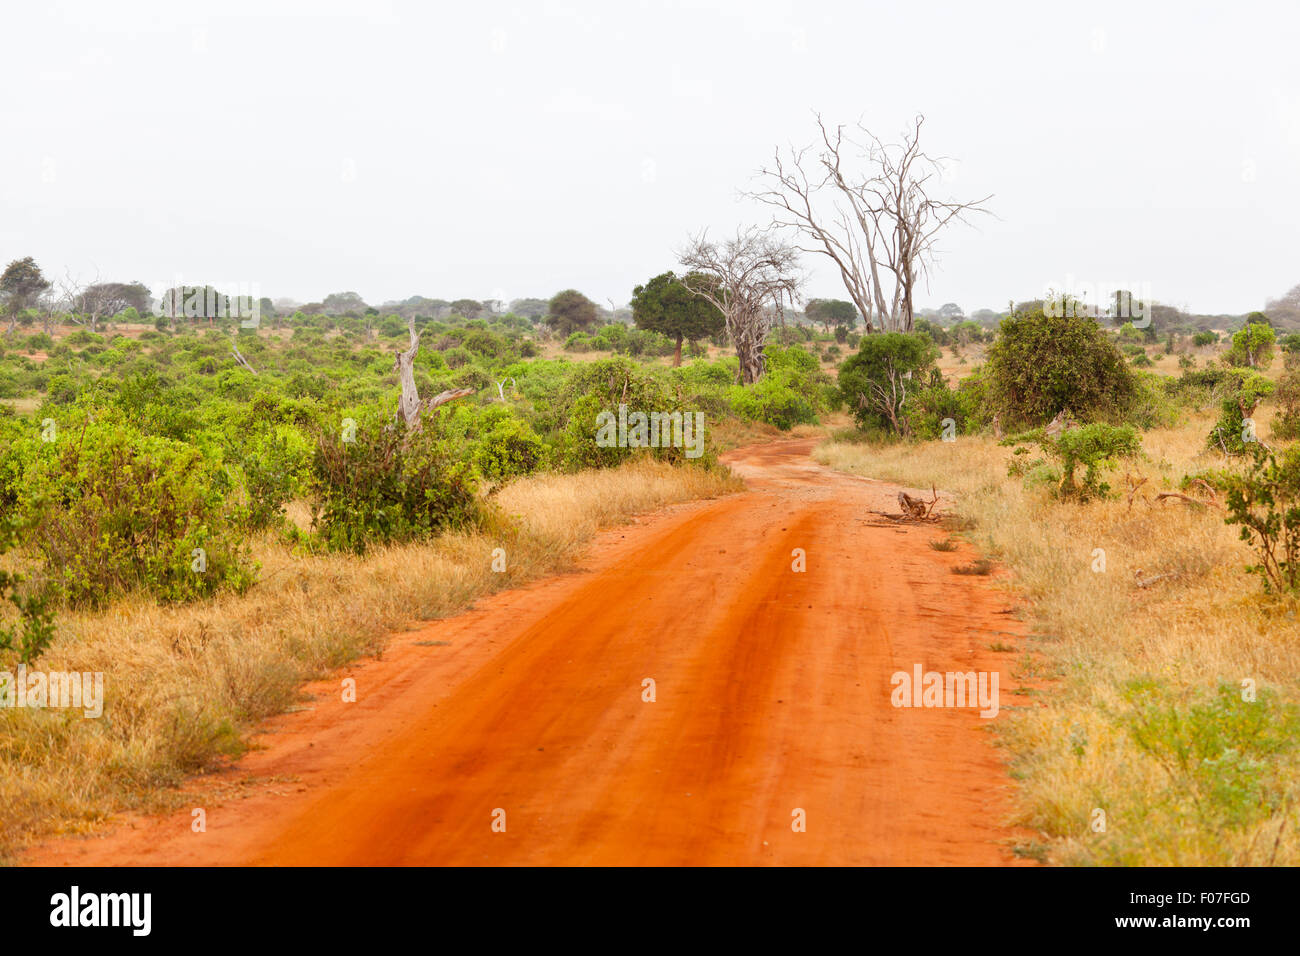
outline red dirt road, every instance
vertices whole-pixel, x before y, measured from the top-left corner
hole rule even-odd
[[[307,687],[314,704],[270,722],[261,746],[231,769],[198,781],[187,790],[206,812],[206,832],[193,833],[191,812],[128,819],[105,837],[56,840],[26,855],[34,865],[1012,864],[1006,826],[1011,783],[987,730],[1004,718],[1014,700],[1009,657],[987,648],[1008,639],[1007,599],[981,578],[950,573],[971,553],[936,553],[927,543],[943,532],[926,527],[878,527],[868,509],[896,510],[895,487],[826,471],[808,458],[812,441],[753,446],[726,456],[751,489],[730,498],[683,505],[603,534],[585,560],[586,569],[483,600],[475,610],[396,638],[382,657]],[[890,675],[922,663],[927,671],[1000,671],[1002,717],[983,721],[973,709],[895,708],[890,704]],[[356,678],[356,703],[342,703],[340,682]],[[806,552],[806,572],[792,572],[792,550]],[[643,679],[654,679],[656,700],[643,702]],[[792,829],[796,808],[806,815],[806,832]],[[504,810],[505,832],[493,832],[494,813]]]

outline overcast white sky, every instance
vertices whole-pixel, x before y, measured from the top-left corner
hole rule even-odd
[[[1041,3],[458,3],[226,0],[219,3],[41,3],[6,9],[0,115],[0,261],[32,254],[49,274],[164,283],[244,284],[270,296],[317,300],[332,291],[355,290],[372,303],[417,294],[445,298],[546,297],[567,286],[624,304],[634,285],[676,264],[672,250],[702,226],[718,235],[767,213],[737,196],[776,145],[812,141],[814,108],[835,122],[858,119],[890,139],[922,111],[930,150],[960,159],[950,190],[963,199],[992,193],[996,218],[948,234],[938,270],[917,304],[996,308],[1070,282],[1122,283],[1198,312],[1246,312],[1300,281],[1300,3],[1087,3],[1051,10]],[[812,258],[808,295],[845,297],[833,271]]]

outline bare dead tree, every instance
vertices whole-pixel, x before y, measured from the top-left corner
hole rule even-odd
[[[53,291],[53,287],[42,294],[38,300],[38,308],[40,312],[43,332],[47,335],[53,335],[54,325],[56,315],[63,311],[61,297],[58,293]]]
[[[97,310],[98,302],[95,296],[87,297],[87,292],[99,283],[98,272],[92,282],[86,283],[65,270],[64,279],[58,280],[59,304],[67,313],[68,319],[75,324],[86,324],[91,332],[96,332],[101,313]]]
[[[237,331],[232,334],[232,346],[231,348],[232,354],[238,364],[254,375],[259,374],[238,349],[237,340],[238,334]]]
[[[415,331],[414,318],[412,314],[408,319],[410,343],[406,350],[396,353],[395,360],[395,368],[399,375],[402,392],[396,416],[396,420],[404,420],[409,430],[418,430],[421,426],[421,415],[424,410],[431,410],[445,403],[474,394],[475,389],[469,388],[450,389],[442,392],[425,402],[421,403],[414,377],[414,361],[419,345],[419,334]]]
[[[397,414],[411,428],[417,428],[419,424],[420,402],[418,392],[414,378],[414,361],[419,345],[419,335],[415,329],[413,316],[408,319],[410,339],[409,347],[405,350],[397,353],[395,357],[395,369],[398,373],[402,391]]]
[[[766,230],[755,227],[738,228],[735,237],[719,242],[708,241],[703,231],[678,252],[679,262],[689,273],[680,280],[686,288],[710,302],[723,313],[726,330],[739,357],[741,380],[745,384],[752,384],[762,376],[764,369],[763,347],[773,323],[782,317],[785,303],[795,304],[802,276],[798,269],[798,249],[772,238]]]
[[[98,272],[94,279],[87,283],[65,272],[65,277],[58,282],[59,292],[54,302],[58,307],[66,311],[70,320],[76,324],[86,324],[90,332],[98,332],[100,321],[115,316],[131,306],[141,311],[147,309],[149,301],[148,289],[139,283],[100,282]]]
[[[790,149],[787,159],[776,149],[773,164],[758,171],[766,187],[747,195],[776,209],[774,225],[794,229],[809,242],[800,250],[831,258],[850,297],[864,319],[867,331],[912,331],[914,292],[933,264],[936,237],[944,227],[975,212],[988,212],[982,206],[991,196],[968,203],[931,198],[931,180],[942,170],[941,159],[924,153],[918,144],[924,117],[919,115],[898,144],[886,144],[859,123],[857,140],[847,136],[843,125],[831,129],[816,115],[822,143],[799,150]]]

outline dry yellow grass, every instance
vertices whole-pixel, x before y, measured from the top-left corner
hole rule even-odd
[[[1147,459],[1132,469],[1148,478],[1130,507],[1123,499],[1069,505],[1006,474],[1010,452],[987,437],[961,437],[958,441],[880,446],[828,442],[815,452],[820,461],[834,468],[917,487],[937,485],[958,495],[953,510],[974,522],[968,538],[1007,565],[1034,629],[1019,666],[1027,678],[1047,678],[1031,707],[1018,709],[1002,729],[1020,785],[1018,822],[1043,836],[1020,852],[1068,864],[1179,865],[1300,864],[1300,760],[1293,745],[1258,760],[1236,750],[1208,763],[1178,757],[1172,742],[1194,732],[1214,733],[1217,726],[1209,717],[1193,723],[1192,708],[1211,699],[1221,684],[1237,702],[1242,680],[1255,680],[1262,693],[1246,721],[1259,715],[1264,729],[1243,734],[1252,746],[1271,728],[1293,738],[1297,725],[1285,720],[1287,704],[1300,698],[1300,628],[1295,601],[1264,597],[1258,579],[1243,572],[1253,555],[1216,509],[1146,500],[1190,472],[1222,465],[1222,458],[1201,451],[1212,419],[1205,413],[1174,429],[1155,430],[1142,436]],[[1142,747],[1134,730],[1144,705],[1180,716],[1179,729],[1158,737],[1162,746]],[[1143,589],[1134,580],[1139,568],[1145,577],[1170,575]],[[1091,827],[1098,808],[1105,812],[1105,833]],[[1095,548],[1105,552],[1105,571],[1094,571]],[[1109,478],[1113,487],[1124,487],[1123,468]],[[1135,692],[1133,681],[1154,681]]]
[[[741,483],[723,470],[671,466],[646,460],[612,470],[536,477],[508,485],[497,493],[497,533],[451,533],[432,543],[382,549],[365,556],[294,556],[270,537],[256,542],[255,555],[263,566],[258,585],[243,596],[227,595],[199,604],[164,609],[143,595],[99,613],[67,613],[60,618],[57,640],[38,663],[42,671],[104,672],[105,716],[86,720],[79,711],[0,708],[0,855],[8,854],[40,835],[86,830],[115,810],[130,807],[163,808],[176,798],[170,789],[184,777],[242,749],[245,735],[258,721],[293,704],[304,682],[361,655],[380,652],[388,636],[418,621],[454,613],[481,596],[567,567],[598,530],[668,504],[737,491]],[[492,550],[506,548],[507,573],[492,572]]]

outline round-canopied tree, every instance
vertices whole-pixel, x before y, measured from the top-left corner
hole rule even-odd
[[[1266,369],[1271,363],[1273,356],[1276,336],[1267,316],[1259,312],[1252,312],[1247,318],[1244,327],[1232,336],[1232,346],[1223,357],[1224,363],[1235,366]]]
[[[655,277],[645,284],[635,287],[631,303],[634,322],[639,329],[657,332],[675,340],[674,366],[680,366],[683,341],[695,342],[722,332],[725,320],[722,312],[712,302],[683,285],[673,272],[669,271]],[[697,285],[708,281],[706,276],[693,275],[689,279]]]
[[[939,351],[927,335],[916,333],[884,332],[862,337],[858,351],[843,363],[837,376],[841,392],[860,428],[878,427],[898,435],[907,434],[911,427],[906,415],[909,399],[924,388],[924,379],[938,358]]]
[[[1016,312],[1003,320],[988,354],[987,377],[990,404],[1004,425],[1034,427],[1047,423],[1058,413],[1067,410],[1086,420],[1120,421],[1129,411],[1136,397],[1137,384],[1120,351],[1093,319],[1078,308],[1035,308]]]
[[[11,332],[17,323],[18,315],[32,305],[36,298],[51,287],[51,283],[47,280],[31,256],[12,261],[0,276],[0,293],[4,300],[9,317],[9,325]]]
[[[857,323],[858,313],[853,303],[844,300],[815,298],[808,301],[805,306],[805,314],[810,321],[822,324],[829,333],[832,326],[851,328]]]
[[[576,331],[587,331],[595,325],[598,318],[595,303],[576,290],[568,289],[558,293],[549,301],[546,322],[562,338],[566,338]]]

